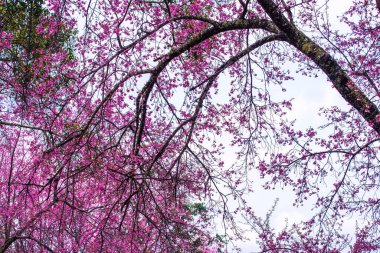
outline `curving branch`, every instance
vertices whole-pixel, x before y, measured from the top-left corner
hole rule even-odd
[[[136,128],[133,145],[134,154],[138,155],[145,125],[147,102],[159,75],[172,60],[196,45],[220,33],[228,31],[246,29],[260,29],[277,34],[279,31],[272,21],[264,19],[252,19],[250,20],[238,20],[222,22],[216,24],[212,27],[197,34],[186,43],[177,48],[173,48],[158,64],[153,70],[150,78],[140,92],[136,99]]]
[[[365,119],[376,132],[380,135],[380,112],[378,108],[360,89],[351,79],[344,70],[331,55],[320,46],[301,31],[285,17],[279,7],[271,0],[258,0],[259,3],[279,29],[288,36],[289,40],[288,42],[308,57],[326,74],[337,90],[346,101],[359,112],[361,116]]]

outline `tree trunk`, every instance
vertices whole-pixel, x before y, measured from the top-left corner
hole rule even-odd
[[[355,108],[377,133],[380,135],[380,112],[376,105],[371,101],[368,98],[350,78],[332,56],[293,25],[282,13],[276,4],[271,0],[258,0],[259,3],[279,29],[288,36],[288,42],[306,55],[328,76],[330,80],[341,95],[351,106]],[[378,5],[380,0],[377,0]]]

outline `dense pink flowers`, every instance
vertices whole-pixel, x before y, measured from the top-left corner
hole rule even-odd
[[[331,28],[328,17],[328,1],[261,0],[255,1],[172,0],[158,1],[80,1],[14,1],[29,12],[21,13],[30,19],[21,19],[15,28],[3,26],[1,13],[8,1],[0,7],[0,252],[200,252],[209,253],[229,251],[236,240],[242,238],[247,228],[257,233],[257,246],[264,252],[370,252],[379,250],[379,186],[380,114],[379,11],[374,1],[354,1],[340,20],[348,26],[340,31]],[[326,122],[301,129],[287,115],[294,108],[290,99],[284,99],[286,81],[297,78],[297,73],[312,77],[324,75],[350,106],[348,110],[336,106],[319,110]],[[308,220],[279,229],[271,227],[272,209],[264,219],[257,216],[249,196],[260,184],[252,174],[261,176],[265,189],[286,189],[295,193],[294,206],[310,203],[314,207]],[[359,224],[356,231],[341,231],[342,224],[349,214],[366,222]],[[236,151],[236,157],[224,153],[229,147]]]
[[[0,44],[0,50],[10,49],[11,47],[11,43],[13,38],[12,34],[8,33],[5,31],[1,31],[0,34],[1,39]]]

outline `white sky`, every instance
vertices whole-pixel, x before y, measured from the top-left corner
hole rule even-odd
[[[296,128],[305,129],[311,126],[318,126],[322,124],[323,117],[318,116],[319,108],[332,106],[335,105],[346,108],[347,104],[326,80],[325,75],[318,78],[310,78],[302,76],[296,76],[295,80],[287,82],[284,86],[288,90],[285,94],[279,91],[278,95],[294,98],[293,103],[293,109],[288,115],[289,119],[296,119]],[[310,202],[306,202],[304,207],[296,207],[292,206],[295,196],[289,187],[284,189],[278,188],[276,190],[268,191],[259,189],[259,186],[263,181],[256,175],[257,189],[250,199],[250,203],[258,216],[263,217],[272,206],[276,198],[280,199],[271,220],[273,227],[278,229],[278,231],[285,227],[287,219],[289,225],[296,223],[311,217],[312,212],[310,210],[312,206]],[[251,241],[243,242],[240,245],[243,253],[248,252],[256,252],[259,250],[255,241],[256,236],[253,232]],[[355,225],[355,221],[349,221],[350,224],[345,224],[345,229],[354,231]]]
[[[332,88],[325,75],[321,73],[318,78],[310,78],[296,74],[294,81],[287,81],[283,86],[287,89],[287,93],[279,92],[273,94],[274,98],[276,97],[284,99],[284,95],[289,98],[294,98],[292,110],[288,115],[289,119],[296,119],[296,128],[305,129],[311,126],[315,127],[323,124],[323,118],[317,114],[320,108],[336,105],[340,107],[348,107],[347,103],[343,100],[338,92]],[[267,212],[272,206],[277,197],[279,201],[271,220],[272,226],[280,231],[285,225],[287,219],[289,225],[300,222],[304,219],[310,218],[311,212],[311,205],[299,208],[293,207],[294,193],[289,189],[278,189],[271,191],[257,190],[250,200],[253,207],[257,215],[264,217]],[[339,22],[338,15],[349,8],[351,1],[331,0],[329,2],[330,21],[335,29],[346,29]],[[257,252],[259,251],[256,241],[256,234],[250,233],[251,239],[248,241],[237,243],[242,250],[242,253]],[[355,220],[348,218],[343,227],[344,232],[354,232],[355,226]],[[257,175],[258,186],[260,179]]]
[[[340,96],[337,91],[332,88],[325,75],[321,74],[318,78],[310,78],[300,75],[296,75],[294,81],[285,82],[283,86],[287,89],[286,93],[279,91],[272,94],[274,100],[282,101],[286,95],[286,98],[294,98],[293,103],[293,110],[288,115],[289,119],[297,118],[296,126],[301,129],[305,129],[311,126],[316,126],[321,125],[321,118],[318,114],[320,108],[334,105],[343,106],[347,106],[347,104]],[[297,223],[310,217],[311,212],[310,210],[311,206],[307,206],[300,208],[293,207],[294,195],[290,189],[277,189],[273,191],[267,191],[257,188],[255,192],[249,200],[257,215],[264,217],[267,212],[272,206],[276,198],[280,199],[272,217],[272,225],[279,230],[285,226],[285,221],[288,220],[288,224]],[[343,0],[330,0],[329,4],[330,17],[330,21],[337,29],[344,28],[339,26],[339,22],[337,15],[348,8],[351,0],[341,1]],[[256,252],[259,251],[256,241],[256,236],[254,232],[245,234],[249,237],[249,240],[244,242],[235,242],[235,245],[241,247],[242,253]],[[344,229],[348,231],[353,231],[355,226],[355,220],[350,220],[344,225]],[[233,150],[226,151],[225,157],[234,157]],[[256,175],[257,185],[260,186],[260,178]],[[225,161],[227,166],[234,161],[230,161]],[[83,19],[79,19],[80,25],[83,25]],[[282,99],[275,99],[276,96]],[[223,91],[218,92],[223,94]]]

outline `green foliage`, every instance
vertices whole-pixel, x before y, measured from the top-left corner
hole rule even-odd
[[[225,243],[225,240],[223,238],[224,236],[218,234],[217,233],[215,238],[218,242]]]
[[[42,7],[42,1],[35,0],[33,1],[13,1],[6,1],[4,5],[2,5],[0,9],[2,29],[6,31],[11,33],[14,37],[13,44],[23,47],[27,50],[31,51],[32,49],[41,48],[41,44],[45,42],[37,37],[35,29],[36,25],[40,23],[42,17],[48,14]]]
[[[1,61],[13,62],[13,72],[18,82],[27,88],[33,76],[33,63],[35,62],[47,53],[53,53],[58,52],[62,49],[68,51],[68,60],[74,59],[74,53],[72,47],[72,39],[75,32],[67,29],[61,25],[55,28],[53,33],[47,34],[43,31],[53,28],[49,27],[52,17],[47,9],[43,7],[43,0],[6,0],[0,6],[0,30],[12,34],[13,38],[11,49],[1,53]]]
[[[13,42],[14,48],[20,50],[25,49],[29,54],[39,49],[56,49],[70,46],[70,39],[73,35],[73,31],[66,30],[63,26],[59,27],[57,32],[55,32],[53,36],[45,36],[42,34],[37,33],[37,26],[42,25],[45,29],[49,24],[48,19],[50,18],[50,14],[48,10],[43,7],[43,0],[10,0],[0,5],[0,18],[1,30],[6,31],[12,34],[14,38]]]
[[[204,213],[208,210],[207,209],[204,203],[193,203],[191,204],[187,204],[185,205],[185,209],[191,212],[192,215],[196,215]]]

